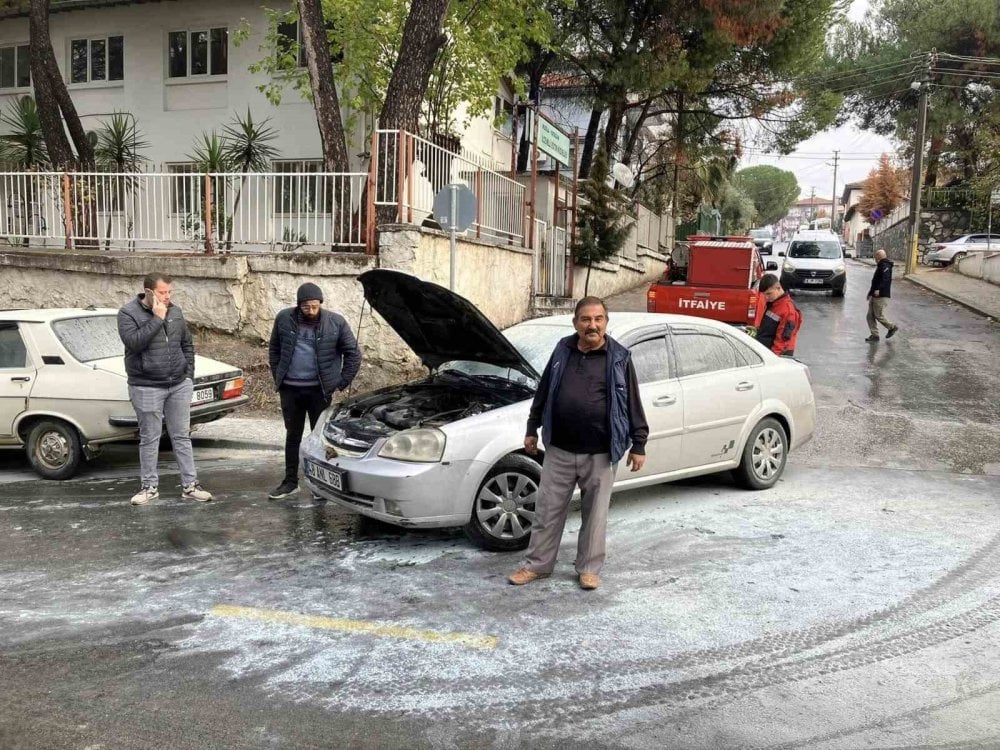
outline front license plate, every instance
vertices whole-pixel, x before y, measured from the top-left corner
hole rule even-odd
[[[817,278],[807,278],[803,279],[803,283],[808,284],[823,284],[825,280]]]
[[[214,400],[214,393],[212,388],[205,388],[194,391],[191,403],[194,404],[198,404],[208,402]]]
[[[307,461],[305,465],[305,472],[307,476],[327,486],[339,491],[343,491],[344,487],[344,477],[343,472],[329,468]]]

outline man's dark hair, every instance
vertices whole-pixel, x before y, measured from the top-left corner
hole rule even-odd
[[[574,314],[574,320],[578,317],[580,311],[583,307],[595,305],[600,305],[604,310],[606,317],[608,312],[605,302],[602,299],[595,296],[586,296],[578,301],[575,307]]]
[[[173,283],[171,276],[165,273],[159,272],[153,272],[146,276],[143,281],[143,289],[155,289],[156,284],[161,281],[169,285]]]
[[[760,292],[765,292],[780,283],[779,277],[771,272],[762,276],[760,280],[758,288]]]

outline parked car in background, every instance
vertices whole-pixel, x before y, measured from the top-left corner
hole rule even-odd
[[[927,265],[941,266],[948,265],[965,257],[971,253],[994,251],[1000,252],[1000,234],[968,234],[944,243],[937,243],[923,256],[923,262]]]
[[[356,396],[326,410],[300,448],[307,484],[315,493],[361,515],[407,528],[462,527],[473,541],[488,549],[513,550],[527,546],[542,466],[522,450],[528,411],[541,373],[558,340],[574,333],[570,315],[527,320],[501,333],[472,303],[440,286],[397,271],[378,269],[360,275],[366,300],[406,342],[430,371],[426,378]],[[790,452],[813,437],[816,406],[806,366],[790,358],[779,357],[736,328],[714,320],[654,313],[612,313],[607,332],[631,350],[650,431],[645,466],[634,474],[622,462],[616,476],[614,491],[728,470],[747,488],[766,489],[778,482]]]
[[[771,228],[766,228],[751,229],[749,235],[752,239],[759,252],[764,255],[770,255],[773,250],[774,237]]]
[[[106,443],[137,438],[138,422],[128,397],[123,345],[117,332],[117,309],[76,309],[0,310],[0,448],[25,449],[32,468],[46,479],[67,479],[76,473],[83,459],[94,457]],[[233,411],[249,399],[242,394],[244,379],[240,368],[196,355],[191,424],[213,421]]]
[[[835,297],[843,297],[846,291],[847,275],[844,253],[838,236],[827,230],[809,230],[796,233],[787,248],[781,270],[781,284],[787,290],[799,289],[830,290]]]

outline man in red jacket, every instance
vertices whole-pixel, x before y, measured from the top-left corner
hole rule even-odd
[[[773,274],[765,274],[760,280],[758,289],[766,300],[766,306],[758,308],[756,324],[757,332],[756,339],[780,356],[793,356],[798,334],[802,321],[802,315],[782,286],[778,277]]]

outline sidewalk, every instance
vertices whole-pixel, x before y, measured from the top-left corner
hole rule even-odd
[[[231,415],[209,423],[196,426],[192,434],[192,440],[196,446],[204,443],[205,447],[222,448],[228,447],[245,450],[284,451],[285,428],[280,417],[258,416],[239,416]],[[307,420],[306,431],[309,429]]]
[[[915,273],[901,277],[906,280],[953,301],[979,314],[994,320],[1000,320],[1000,287],[989,282],[966,276],[946,268],[936,268],[918,267]],[[873,259],[864,258],[857,261],[870,266],[875,266]]]

